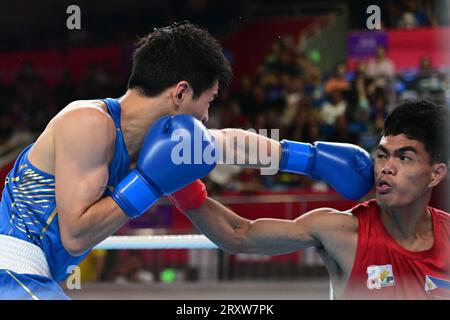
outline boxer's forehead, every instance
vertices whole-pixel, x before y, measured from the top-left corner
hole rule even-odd
[[[404,134],[397,135],[391,135],[383,136],[380,140],[379,147],[389,150],[395,151],[401,149],[409,148],[417,150],[418,152],[421,151],[425,152],[424,144],[420,141],[415,139],[410,139]]]

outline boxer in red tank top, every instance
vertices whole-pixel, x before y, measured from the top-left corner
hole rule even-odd
[[[450,298],[449,282],[450,259],[449,255],[450,241],[450,215],[443,211],[430,207],[426,208],[431,217],[433,228],[433,243],[430,248],[419,251],[410,251],[399,244],[390,234],[380,219],[380,208],[375,200],[371,200],[352,208],[352,214],[358,218],[358,242],[355,257],[355,261],[345,290],[341,298],[346,299],[407,299]]]
[[[433,188],[446,177],[449,160],[449,115],[447,109],[424,100],[410,100],[399,105],[387,116],[379,145],[376,152],[374,167],[376,198],[344,212],[328,208],[322,208],[311,211],[293,220],[273,219],[248,220],[239,216],[213,199],[207,198],[200,182],[188,186],[189,192],[182,192],[195,200],[184,206],[182,201],[177,201],[177,194],[172,195],[176,204],[202,232],[223,249],[231,253],[239,252],[272,255],[290,253],[309,247],[315,247],[319,252],[329,272],[333,289],[333,297],[341,299],[450,299],[450,217],[448,213],[428,206]]]

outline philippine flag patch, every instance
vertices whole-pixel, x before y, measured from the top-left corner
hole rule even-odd
[[[426,275],[425,278],[425,290],[432,298],[441,299],[450,299],[450,281],[430,276],[431,275]]]

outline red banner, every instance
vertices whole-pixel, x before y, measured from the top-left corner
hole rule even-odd
[[[450,66],[450,27],[440,27],[438,28],[422,28],[407,30],[403,29],[387,30],[387,52],[389,57],[394,63],[397,71],[407,68],[414,68],[419,66],[420,58],[426,55],[430,57],[435,67],[446,67]],[[348,59],[349,68],[353,70],[358,57]],[[361,38],[368,32],[361,32]],[[358,33],[352,32],[353,36]]]

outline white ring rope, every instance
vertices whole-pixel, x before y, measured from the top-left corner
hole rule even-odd
[[[206,237],[203,235],[195,235],[171,235],[149,236],[111,236],[100,243],[93,249],[102,249],[106,250],[121,249],[217,249],[218,247]]]

